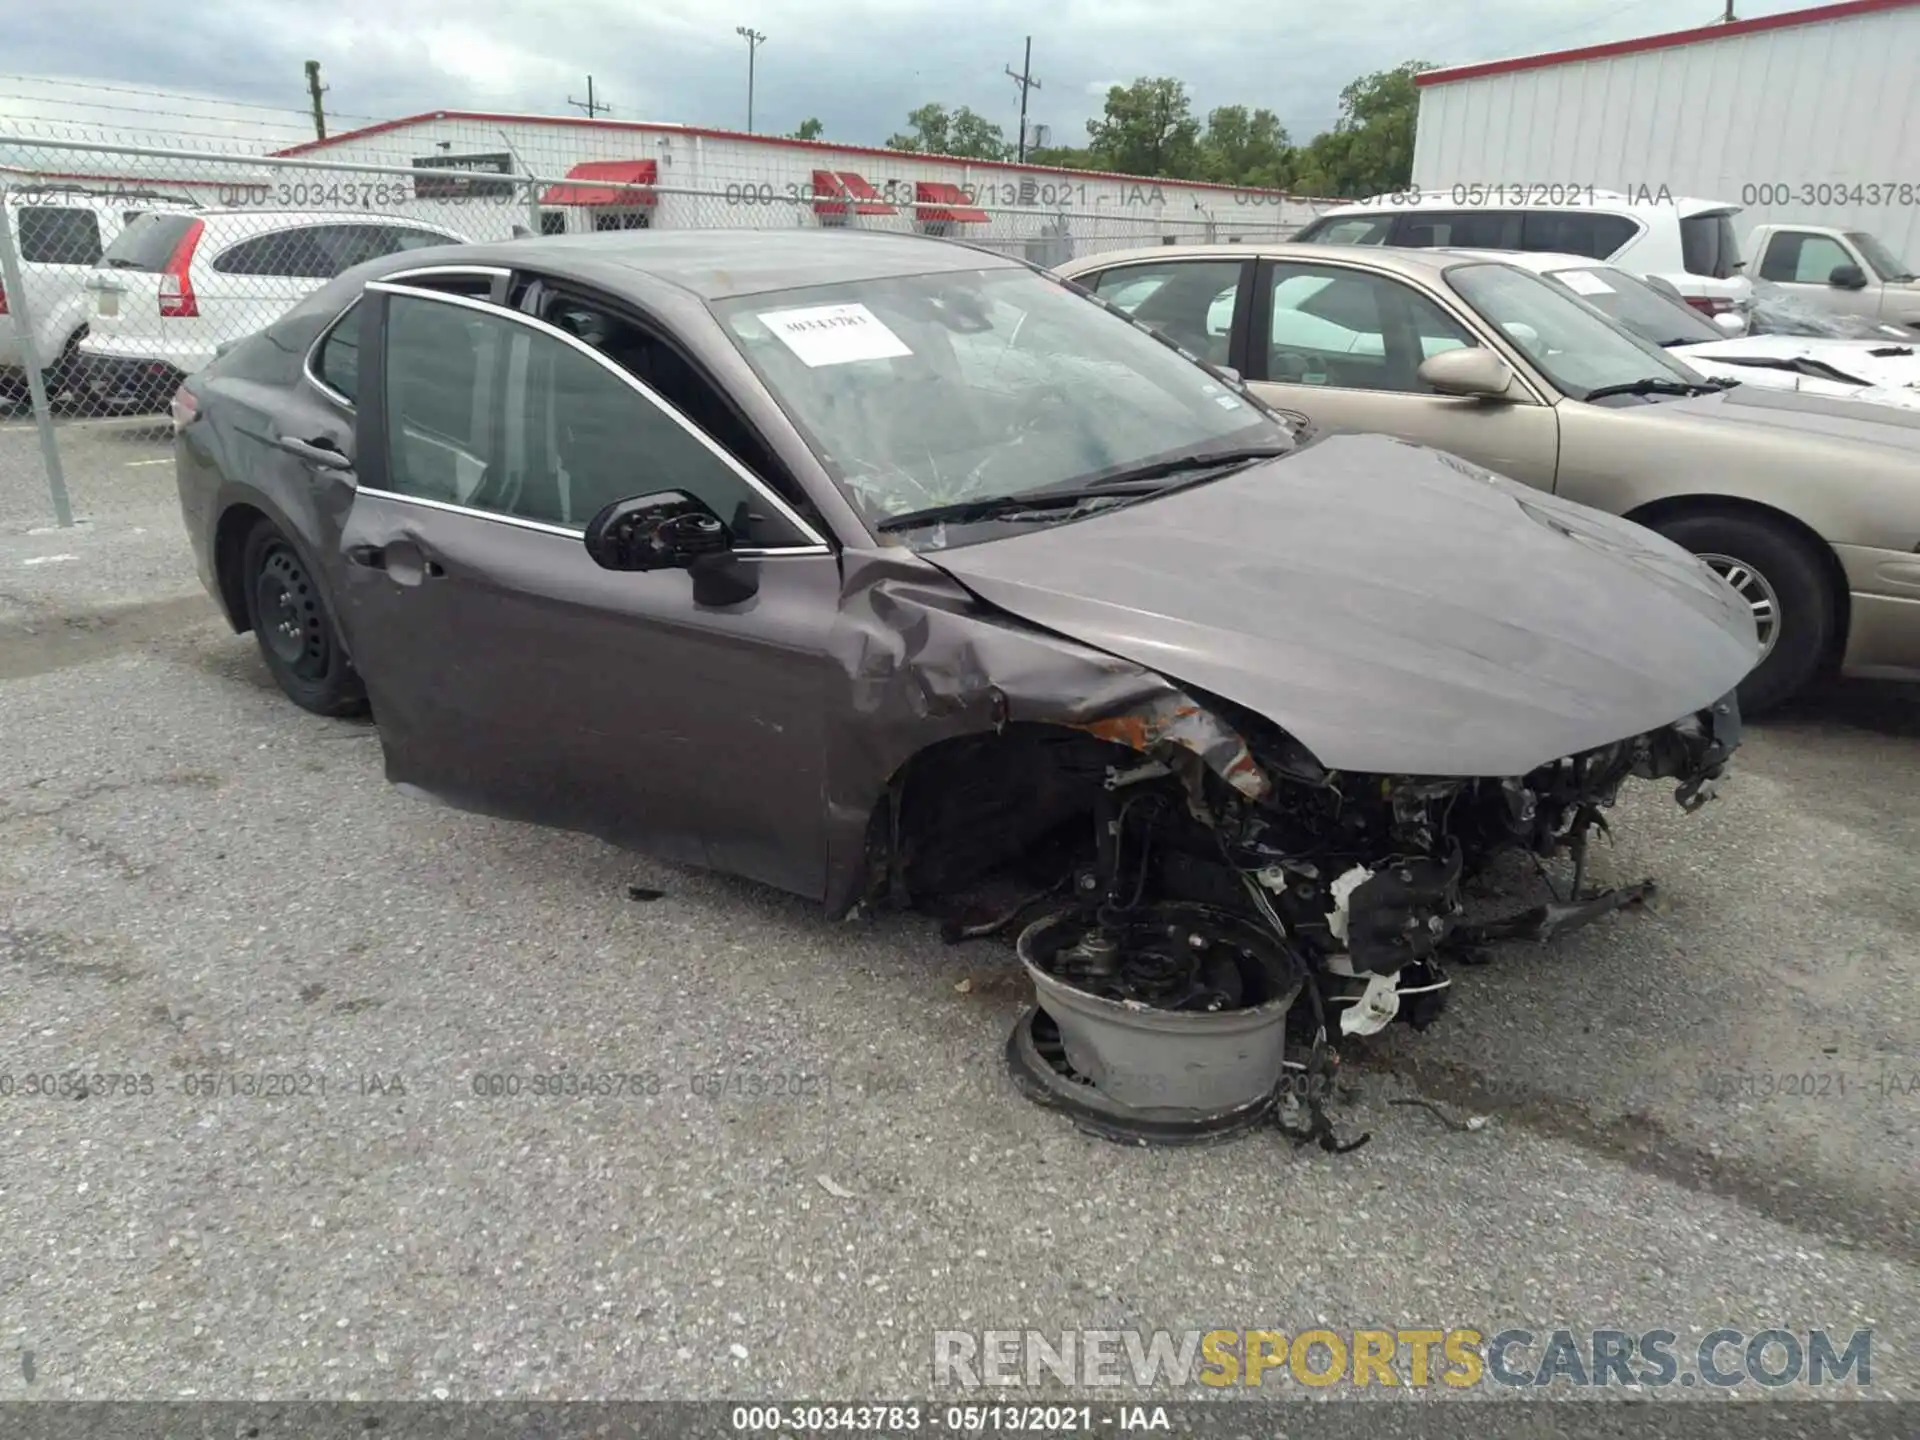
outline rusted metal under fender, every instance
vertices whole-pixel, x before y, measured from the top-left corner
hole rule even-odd
[[[1270,794],[1271,784],[1239,735],[1166,678],[1147,668],[1029,625],[979,601],[908,552],[846,552],[843,599],[831,651],[847,687],[846,723],[830,727],[827,742],[827,913],[841,915],[859,899],[866,873],[868,825],[891,780],[916,753],[940,741],[1024,722],[1060,725],[1151,755],[1173,747],[1192,753],[1238,792],[1256,800]]]

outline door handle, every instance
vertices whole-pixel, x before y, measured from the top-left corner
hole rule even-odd
[[[329,442],[304,440],[291,436],[281,435],[275,441],[277,446],[316,468],[332,471],[347,471],[352,469],[352,459]]]
[[[400,584],[413,585],[427,578],[443,578],[446,574],[445,567],[429,556],[415,542],[399,541],[387,546],[378,546],[365,544],[349,546],[344,551],[345,558],[351,564],[386,572]]]

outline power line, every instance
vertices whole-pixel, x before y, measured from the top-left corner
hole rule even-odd
[[[583,102],[569,96],[566,102],[569,106],[582,109],[589,119],[594,119],[599,111],[611,111],[612,107],[608,102],[596,102],[594,95],[594,79],[590,73],[586,78],[587,99]]]
[[[0,80],[20,81],[36,85],[78,88],[92,91],[191,101],[195,103],[296,114],[302,118],[302,129],[308,113],[304,107],[277,105],[221,99],[217,97],[137,87],[119,86],[88,81],[0,72]],[[338,118],[376,121],[388,117],[332,111]],[[68,101],[62,103],[87,104],[81,101]]]
[[[1028,135],[1027,122],[1028,97],[1030,90],[1041,89],[1041,82],[1031,76],[1031,35],[1025,39],[1025,52],[1022,72],[1016,73],[1009,66],[1005,67],[1006,76],[1014,80],[1020,91],[1018,158],[1020,163],[1025,163]]]

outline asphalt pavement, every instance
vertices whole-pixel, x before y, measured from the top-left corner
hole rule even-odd
[[[949,948],[917,917],[831,924],[804,901],[563,834],[460,814],[387,785],[373,727],[306,716],[278,696],[247,637],[230,635],[192,575],[161,433],[150,421],[71,427],[67,471],[81,525],[52,529],[27,430],[0,416],[0,1062],[0,1214],[1,1398],[917,1396],[928,1392],[935,1330],[1385,1327],[1874,1330],[1873,1394],[1920,1399],[1913,1338],[1920,1333],[1920,1010],[1912,988],[1920,886],[1920,696],[1912,686],[1835,685],[1752,729],[1721,799],[1693,818],[1644,785],[1616,809],[1600,875],[1661,882],[1655,905],[1458,973],[1450,1010],[1425,1034],[1399,1027],[1348,1054],[1333,1117],[1366,1147],[1335,1157],[1264,1132],[1203,1150],[1133,1150],[1083,1136],[1014,1092],[1000,1054],[1025,989],[1010,952],[991,943]],[[27,1076],[109,1076],[84,1096],[28,1094]],[[529,1077],[566,1073],[588,1093],[532,1094]]]

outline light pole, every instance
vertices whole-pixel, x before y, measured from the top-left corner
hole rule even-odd
[[[768,38],[765,34],[747,26],[736,26],[736,33],[747,41],[749,46],[749,72],[747,102],[747,132],[752,133],[753,125],[754,61],[758,46]]]

